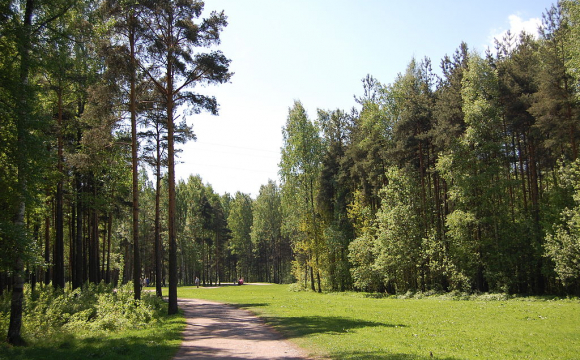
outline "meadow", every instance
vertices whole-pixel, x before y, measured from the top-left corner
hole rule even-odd
[[[386,297],[375,294],[349,292],[320,294],[308,291],[293,291],[293,285],[245,285],[216,287],[178,287],[178,297],[207,299],[231,304],[253,312],[291,341],[305,349],[315,358],[347,359],[577,359],[580,352],[580,299],[555,299],[535,297],[515,297],[499,294],[470,295],[460,294],[430,295],[414,294]],[[151,297],[150,304],[135,309],[130,300],[130,289],[114,295],[90,293],[83,298],[61,297],[48,292],[46,296],[29,300],[29,313],[25,318],[25,332],[29,347],[12,347],[0,341],[0,360],[41,359],[55,360],[96,358],[101,359],[171,359],[181,344],[181,333],[185,325],[182,314],[166,317],[166,306]],[[66,315],[72,306],[86,309],[70,316]],[[87,319],[80,321],[84,311],[94,314]],[[6,323],[4,310],[0,322]],[[148,313],[154,314],[154,318],[147,318]]]
[[[553,299],[533,297],[516,298],[499,294],[473,296],[453,294],[424,296],[379,297],[369,294],[348,292],[319,294],[312,292],[296,292],[288,285],[246,285],[209,288],[182,287],[178,289],[178,297],[209,299],[232,304],[255,313],[293,342],[309,351],[311,355],[336,359],[548,359],[578,359],[580,352],[580,301],[576,299]]]

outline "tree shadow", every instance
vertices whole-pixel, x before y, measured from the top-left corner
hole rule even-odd
[[[18,347],[0,346],[0,360],[40,359],[53,360],[61,359],[74,360],[101,359],[171,359],[180,347],[178,342],[172,345],[164,344],[160,344],[150,337],[134,337],[108,338],[92,337],[81,339],[75,339],[72,335],[44,345],[38,344],[27,347]],[[175,336],[177,341],[181,336],[181,332],[176,332]]]
[[[395,324],[376,321],[364,321],[334,316],[303,316],[281,317],[272,317],[262,316],[261,318],[267,323],[275,327],[282,333],[284,338],[296,338],[313,334],[333,334],[338,335],[346,333],[350,331],[367,327],[373,327],[377,328],[382,327],[407,327],[407,325],[401,324]],[[435,359],[446,360],[458,360],[460,359],[448,356],[442,357],[435,354],[432,357],[430,353],[422,355],[417,354],[395,353],[389,353],[385,351],[345,351],[341,352],[331,352],[330,357],[334,359],[354,360],[354,359],[377,360],[431,360]],[[264,306],[269,304],[250,303],[248,304],[237,304],[234,306],[245,309],[258,306]]]
[[[395,353],[373,352],[340,352],[332,353],[332,359],[351,360],[359,359],[370,360],[436,360],[434,359],[443,360],[459,360],[458,358],[450,357],[440,357],[436,355],[432,356],[428,354],[423,355],[413,354]]]
[[[296,316],[292,317],[263,317],[264,321],[279,328],[283,332],[286,337],[291,338],[306,336],[312,334],[326,333],[327,334],[343,334],[356,329],[368,327],[406,327],[406,325],[392,324],[373,321],[364,321],[332,316]]]
[[[234,307],[246,310],[251,310],[251,308],[256,307],[262,307],[271,305],[268,303],[236,303],[234,304],[230,304]]]

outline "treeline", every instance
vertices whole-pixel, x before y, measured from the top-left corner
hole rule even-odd
[[[185,180],[178,181],[176,185],[176,220],[178,259],[178,279],[180,285],[193,285],[197,276],[203,285],[231,284],[242,277],[249,282],[258,282],[289,283],[293,281],[291,274],[292,251],[288,237],[282,237],[281,191],[273,180],[260,187],[259,195],[254,199],[248,194],[238,192],[233,195],[227,193],[222,195],[217,194],[209,184],[204,184],[201,176],[191,176]],[[155,282],[154,239],[155,233],[160,235],[164,252],[162,264],[163,274],[159,281],[164,282],[167,264],[166,249],[168,248],[167,239],[167,211],[162,209],[160,227],[157,232],[154,227],[155,188],[151,182],[146,180],[147,174],[143,173],[142,178],[140,235],[142,233],[143,275]],[[126,275],[124,281],[131,279],[131,266],[125,265]],[[119,238],[130,238],[130,231],[126,226],[123,234]],[[167,201],[166,195],[161,201],[165,205]],[[122,258],[131,259],[128,253]]]
[[[580,125],[578,96],[579,22],[578,1],[558,3],[545,12],[538,40],[530,34],[508,34],[483,55],[470,51],[464,43],[451,55],[442,59],[440,76],[436,74],[429,59],[411,61],[406,70],[390,84],[382,84],[371,76],[364,79],[364,94],[356,99],[361,109],[349,111],[319,111],[315,120],[310,119],[301,103],[297,101],[290,110],[285,127],[280,171],[282,182],[283,233],[290,238],[295,252],[293,274],[303,286],[317,291],[354,289],[395,293],[411,291],[486,291],[533,294],[580,294],[580,235],[578,223],[580,212],[580,194],[578,149]]]

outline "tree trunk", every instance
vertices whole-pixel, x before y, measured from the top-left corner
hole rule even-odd
[[[87,251],[88,255],[88,269],[89,281],[95,284],[99,283],[100,279],[99,264],[99,223],[98,210],[94,204],[93,207],[89,210],[88,239],[88,247]],[[90,183],[93,198],[96,199],[98,195],[97,186],[97,182],[94,174],[91,174],[90,179]]]
[[[19,346],[22,345],[26,345],[20,334],[22,323],[23,301],[23,295],[24,279],[22,275],[24,267],[22,259],[19,255],[14,264],[13,285],[11,303],[10,321],[7,339],[10,344]]]
[[[83,269],[83,283],[89,281],[89,253],[90,231],[90,213],[91,215],[90,209],[87,208],[85,222],[84,220],[83,232],[84,230],[83,237],[82,259]],[[88,190],[87,193],[88,196]]]
[[[20,64],[19,79],[23,90],[18,93],[17,104],[18,108],[17,117],[17,142],[18,150],[16,151],[17,157],[17,187],[19,204],[14,219],[14,225],[24,233],[25,229],[25,218],[27,183],[27,156],[25,136],[27,132],[27,128],[26,124],[29,122],[28,99],[28,86],[30,62],[31,32],[34,4],[34,0],[27,0],[25,9],[23,25],[23,30],[20,34],[18,50],[20,57]],[[17,249],[13,266],[13,291],[11,301],[11,309],[7,340],[11,345],[24,345],[25,343],[21,336],[22,317],[23,309],[23,292],[24,280],[23,276],[24,264],[22,257],[20,253],[21,249]]]
[[[84,269],[83,252],[83,220],[82,191],[83,191],[82,182],[80,178],[80,174],[75,174],[76,180],[76,186],[77,190],[76,199],[76,231],[74,261],[75,264],[73,276],[73,289],[81,287],[83,283],[84,277],[83,273]]]
[[[111,217],[110,215],[107,215],[107,225],[104,229],[102,241],[101,255],[100,274],[100,278],[101,280],[105,279],[105,269],[107,249],[107,244],[108,224],[108,219],[112,218]]]
[[[111,214],[108,219],[108,236],[107,259],[107,263],[105,276],[105,280],[108,285],[111,281],[110,274],[110,260],[111,250],[112,226],[113,218]]]
[[[98,230],[98,213],[97,209],[91,209],[91,214],[89,242],[89,247],[88,251],[89,255],[89,281],[96,284],[99,282],[99,251],[98,247],[99,243]],[[93,196],[97,197],[96,185],[93,180]]]
[[[219,234],[216,230],[216,241],[215,257],[215,262],[216,270],[215,268],[216,280],[216,285],[217,285],[221,284],[221,280],[219,276],[219,268],[220,270],[219,263]]]
[[[64,265],[64,237],[63,206],[63,144],[62,127],[63,115],[62,110],[63,106],[62,101],[62,88],[57,89],[58,105],[57,130],[57,169],[59,178],[57,183],[56,196],[55,200],[56,204],[55,229],[55,238],[53,259],[54,263],[53,278],[53,287],[64,289],[65,284]]]
[[[168,224],[169,246],[169,278],[168,301],[168,315],[176,314],[178,310],[177,299],[177,250],[175,228],[175,211],[176,207],[175,190],[175,172],[174,149],[174,107],[172,55],[170,50],[167,57],[166,87],[167,112],[168,148],[168,186],[169,194]],[[174,34],[171,26],[167,33]],[[167,23],[172,24],[172,18]]]
[[[156,185],[155,208],[155,218],[154,233],[155,239],[155,268],[156,294],[158,297],[162,297],[162,246],[160,235],[160,197],[161,175],[161,151],[160,134],[157,135],[157,152],[156,175]]]
[[[44,259],[46,264],[50,264],[50,216],[46,216],[45,219],[45,234],[44,255]],[[51,277],[50,274],[50,268],[51,267],[47,266],[45,272],[44,282],[47,286],[50,282]],[[47,209],[50,205],[50,201],[46,201]]]
[[[316,291],[315,286],[314,271],[313,266],[310,266],[310,273],[311,289],[312,291]]]
[[[132,9],[131,11],[129,28],[130,60],[130,102],[129,106],[131,120],[132,142],[132,213],[133,219],[132,223],[133,235],[133,255],[134,259],[133,268],[133,272],[134,296],[135,300],[139,300],[141,296],[141,267],[139,243],[139,204],[138,197],[139,193],[138,178],[138,159],[137,155],[138,149],[136,123],[136,69],[135,46],[135,25],[136,19]]]

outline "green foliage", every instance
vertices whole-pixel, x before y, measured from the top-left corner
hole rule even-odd
[[[569,56],[567,60],[567,70],[573,75],[577,82],[580,80],[580,3],[576,0],[562,0],[561,2],[567,14],[570,28],[570,36],[568,40]]]
[[[64,359],[79,360],[93,358],[117,360],[121,359],[128,360],[171,360],[182,344],[182,333],[185,326],[185,322],[182,315],[175,316],[162,316],[155,326],[142,329],[127,329],[119,331],[84,331],[80,333],[62,332],[56,333],[49,337],[45,336],[36,340],[25,347],[11,347],[4,343],[0,343],[0,360],[27,360],[31,359],[60,360]]]
[[[578,124],[578,114],[577,97],[578,89],[571,74],[575,72],[574,68],[567,68],[567,64],[574,61],[574,56],[570,57],[570,50],[576,53],[577,45],[570,46],[570,40],[576,45],[576,40],[572,40],[569,17],[562,5],[565,2],[558,2],[547,9],[543,17],[541,30],[542,40],[539,49],[540,68],[537,75],[538,83],[538,91],[533,95],[534,101],[530,109],[531,114],[537,118],[537,125],[546,135],[543,140],[544,146],[557,158],[563,156],[574,161],[578,156],[578,145],[580,128]],[[572,29],[577,26],[572,19]]]
[[[373,265],[376,255],[374,246],[376,229],[373,223],[373,215],[370,206],[365,206],[361,203],[364,201],[362,192],[355,192],[353,201],[348,207],[348,216],[354,227],[357,236],[349,245],[348,259],[352,266],[350,270],[355,288],[365,291],[372,291],[380,288],[382,283],[381,275],[374,270]]]
[[[350,242],[348,258],[353,267],[350,269],[353,280],[353,284],[355,288],[364,291],[370,291],[382,289],[383,278],[373,265],[376,257],[375,243],[375,239],[370,233],[366,232]]]
[[[281,194],[280,189],[274,181],[269,180],[267,185],[261,185],[259,194],[253,204],[253,220],[251,226],[251,238],[254,249],[254,257],[262,270],[261,278],[269,282],[282,283],[294,281],[290,277],[290,269],[291,250],[289,241],[287,237],[282,236],[282,215]]]
[[[576,204],[571,208],[566,208],[561,211],[561,222],[555,225],[553,232],[546,234],[545,255],[553,261],[555,265],[555,271],[564,285],[571,285],[580,286],[580,160],[576,160],[575,162],[567,166],[562,166],[560,172],[560,176],[562,183],[570,188],[574,190],[573,197]]]
[[[283,234],[290,237],[295,253],[299,254],[294,264],[294,275],[299,279],[308,280],[306,275],[310,267],[310,285],[314,288],[314,273],[316,272],[320,291],[321,265],[323,261],[322,234],[318,211],[315,202],[315,197],[319,187],[318,183],[321,163],[322,144],[317,126],[309,118],[302,104],[297,100],[289,111],[285,127],[283,129],[283,143],[280,166],[280,173],[282,184]]]
[[[338,110],[327,112],[319,109],[317,122],[322,132],[321,137],[323,148],[319,181],[319,189],[316,198],[316,203],[320,214],[323,231],[323,237],[327,260],[325,272],[329,275],[325,277],[330,288],[336,290],[345,290],[350,288],[352,283],[350,276],[350,265],[348,261],[348,247],[353,238],[353,227],[348,218],[347,206],[351,196],[347,182],[348,176],[347,167],[343,165],[346,158],[346,150],[351,134],[353,116]]]
[[[449,249],[451,259],[460,272],[455,274],[461,279],[465,276],[473,280],[473,286],[482,292],[490,284],[496,291],[506,284],[498,279],[492,282],[491,278],[486,279],[491,283],[486,284],[483,279],[483,272],[493,267],[500,252],[498,248],[502,242],[509,239],[497,229],[506,229],[508,216],[505,199],[507,194],[507,182],[500,177],[502,163],[504,158],[503,147],[505,141],[497,103],[499,89],[497,75],[491,65],[477,54],[472,54],[469,59],[468,70],[464,74],[462,92],[466,128],[463,136],[453,142],[449,153],[440,157],[436,166],[450,187],[449,196],[455,208],[446,218],[447,234],[452,241]],[[492,273],[496,274],[502,269],[494,268]]]
[[[249,277],[253,262],[253,245],[251,237],[253,218],[252,208],[253,202],[250,195],[237,192],[232,202],[228,219],[228,226],[231,232],[230,248],[232,253],[238,256],[237,269],[239,275],[245,277],[247,281],[251,281]]]
[[[378,231],[375,251],[377,255],[374,265],[382,276],[385,284],[393,283],[396,292],[405,289],[417,289],[419,285],[419,271],[422,265],[422,260],[420,256],[420,251],[422,234],[419,214],[417,213],[418,205],[420,201],[416,196],[418,192],[412,179],[402,170],[390,168],[387,172],[388,185],[383,189],[381,196],[383,200],[381,208],[377,214]]]
[[[205,284],[207,282],[222,281],[227,277],[222,273],[214,274],[208,271],[208,264],[219,262],[226,252],[226,242],[230,230],[226,228],[227,222],[223,205],[222,199],[209,184],[204,184],[199,176],[190,176],[186,181],[180,180],[177,185],[176,194],[176,224],[178,239],[178,247],[180,254],[178,259],[180,268],[184,270],[180,282],[186,284],[193,284],[196,276]]]
[[[49,337],[65,334],[87,334],[104,331],[116,332],[131,329],[141,329],[156,326],[166,306],[162,300],[152,294],[145,293],[140,300],[133,300],[132,284],[123,285],[117,289],[102,282],[97,285],[88,282],[81,288],[63,291],[52,287],[41,285],[33,290],[28,284],[25,288],[24,296],[25,310],[23,316],[23,329],[22,334],[28,341],[37,342]],[[0,319],[2,332],[6,329],[10,305],[7,291],[0,304],[1,315]]]

